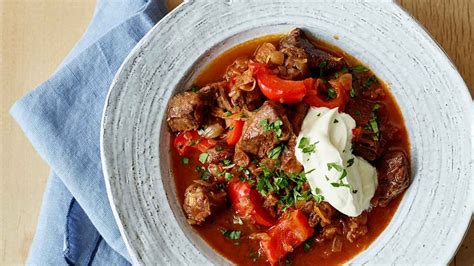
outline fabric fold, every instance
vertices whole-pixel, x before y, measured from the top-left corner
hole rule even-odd
[[[81,251],[90,248],[90,243],[96,244],[86,257],[93,253],[108,254],[108,246],[129,261],[129,256],[114,219],[107,196],[101,166],[99,144],[101,115],[106,96],[113,77],[127,55],[138,42],[166,13],[166,7],[163,1],[140,1],[98,1],[94,17],[87,31],[53,76],[16,103],[10,111],[42,158],[46,161],[53,171],[44,198],[38,230],[29,256],[29,264],[35,264],[42,261],[39,254],[46,254],[46,249],[54,249],[57,257],[57,247],[42,246],[40,242],[46,242],[48,228],[55,228],[55,237],[61,233],[68,238],[65,254],[70,262],[81,264],[75,261],[85,262]],[[65,205],[69,211],[67,229],[76,233],[67,235]],[[92,230],[87,227],[97,229],[97,237]],[[85,244],[91,238],[96,239]]]

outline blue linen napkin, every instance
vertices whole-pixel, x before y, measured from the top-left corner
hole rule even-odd
[[[35,265],[71,264],[118,265],[129,264],[130,258],[115,222],[106,193],[101,167],[99,145],[101,115],[108,89],[117,70],[130,51],[151,27],[167,13],[164,1],[154,0],[128,0],[116,1],[98,0],[94,16],[89,28],[60,66],[53,76],[17,102],[10,111],[37,151],[52,169],[44,196],[36,234],[29,253],[28,264]]]

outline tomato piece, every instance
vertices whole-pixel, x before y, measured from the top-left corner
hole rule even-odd
[[[339,107],[339,110],[343,110],[346,104],[349,99],[348,93],[352,85],[352,75],[347,73],[342,75],[339,78],[328,81],[336,93],[336,97],[332,99],[326,100],[324,96],[319,94],[318,88],[322,81],[321,79],[316,80],[316,85],[312,87],[307,93],[305,98],[305,102],[312,106],[317,107],[327,107],[331,109],[334,108]]]
[[[238,180],[234,180],[229,183],[228,188],[229,196],[233,207],[237,214],[243,218],[249,218],[255,223],[266,226],[271,226],[275,224],[275,220],[263,207],[263,201],[261,196],[256,190],[252,189],[249,183]]]
[[[241,136],[243,131],[244,121],[242,120],[237,120],[233,122],[232,129],[228,131],[227,136],[227,143],[230,145],[235,145],[239,140]]]
[[[288,80],[282,79],[269,70],[267,66],[263,64],[253,63],[249,63],[249,67],[252,71],[257,80],[258,85],[261,91],[268,99],[280,102],[280,103],[291,104],[299,102],[303,99],[306,94],[306,91],[311,88],[306,87],[311,84],[312,78],[305,80],[298,81]]]
[[[267,232],[269,239],[265,240],[261,240],[260,245],[266,256],[269,262],[273,265],[283,258],[295,248],[313,235],[314,231],[309,225],[307,217],[299,210],[293,210],[293,211],[285,213],[278,223],[270,228]]]
[[[191,130],[189,131],[185,131],[178,134],[175,138],[173,143],[180,156],[187,154],[191,149],[199,150],[197,151],[204,152],[210,148],[216,145],[216,141],[214,140],[205,138],[199,135],[199,133],[195,130]]]

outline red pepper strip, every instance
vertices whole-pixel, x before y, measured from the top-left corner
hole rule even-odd
[[[340,76],[339,78],[329,81],[330,85],[332,86],[336,93],[336,97],[332,99],[326,100],[324,96],[320,95],[318,90],[320,83],[321,85],[322,80],[318,79],[315,86],[306,93],[305,102],[312,106],[317,107],[327,107],[331,109],[337,107],[342,111],[346,104],[349,99],[348,92],[352,85],[352,75],[347,73]]]
[[[208,139],[201,136],[199,134],[196,130],[192,130],[186,131],[180,133],[175,137],[174,142],[174,146],[177,150],[180,156],[182,156],[188,153],[191,149],[195,149],[201,152],[205,152],[210,148],[216,145],[216,141],[212,139]]]
[[[235,145],[239,140],[242,134],[243,130],[244,121],[240,120],[237,120],[233,122],[232,129],[228,131],[227,136],[227,143],[230,145]]]
[[[295,248],[313,235],[314,231],[308,224],[308,220],[300,210],[295,210],[288,213],[283,214],[283,216],[276,225],[272,226],[267,232],[269,239],[265,240],[261,240],[260,245],[268,260],[272,265],[276,264]]]
[[[229,195],[232,205],[232,206],[238,215],[243,218],[249,218],[255,223],[266,226],[272,226],[275,222],[275,220],[263,207],[262,197],[256,190],[252,189],[249,183],[235,179],[229,183],[228,188]]]
[[[300,81],[286,80],[280,78],[272,72],[265,64],[253,63],[249,63],[249,67],[252,71],[257,80],[258,85],[261,91],[268,99],[280,102],[280,103],[291,104],[296,103],[301,101],[306,94],[307,90],[309,90],[308,85],[311,85],[311,78],[304,80]]]

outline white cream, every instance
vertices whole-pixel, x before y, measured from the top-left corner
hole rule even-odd
[[[355,122],[353,118],[345,113],[339,113],[337,108],[331,109],[324,107],[316,108],[312,107],[304,119],[297,143],[300,144],[303,137],[309,140],[309,144],[317,143],[314,152],[304,153],[302,148],[297,147],[295,150],[296,159],[303,165],[306,172],[310,172],[306,176],[314,195],[317,191],[324,197],[324,201],[326,201],[343,214],[354,217],[359,215],[368,208],[377,186],[377,173],[375,168],[362,158],[352,154],[352,129],[355,128]],[[341,166],[339,167],[343,168],[338,170],[332,167],[328,171],[328,164]],[[348,174],[341,179],[344,168]],[[347,162],[353,158],[353,163],[350,167]],[[336,185],[341,183],[345,185]]]

